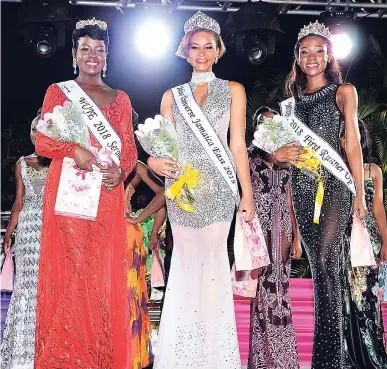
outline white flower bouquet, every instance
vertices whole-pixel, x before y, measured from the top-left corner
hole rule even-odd
[[[278,115],[274,115],[273,118],[268,118],[263,115],[263,122],[258,125],[257,129],[254,134],[253,145],[269,153],[269,154],[273,154],[276,150],[290,142],[298,140],[297,139],[294,133],[288,126],[284,121],[284,118]]]
[[[289,126],[287,118],[275,114],[272,118],[263,117],[263,122],[259,124],[255,133],[254,134],[253,145],[271,154],[273,154],[276,150],[290,142],[296,141],[298,140],[293,130]],[[304,161],[295,161],[294,166],[302,171],[302,172],[315,179],[318,184],[318,186],[315,203],[314,223],[318,224],[324,193],[324,187],[322,179],[322,163],[315,151],[308,146],[303,147],[307,151],[299,156]]]
[[[45,113],[42,119],[39,120],[36,127],[38,131],[47,136],[61,142],[73,142],[88,149],[90,146],[90,138],[87,125],[83,120],[82,113],[79,107],[75,104],[67,100],[62,106],[55,106],[52,113]]]
[[[143,124],[139,124],[135,133],[143,149],[150,155],[154,157],[166,157],[176,161],[179,161],[179,150],[176,130],[168,116],[167,118],[160,115],[156,115],[154,119],[148,117]],[[199,172],[193,168],[191,164],[187,164],[178,180],[166,190],[165,195],[168,200],[175,201],[180,208],[188,212],[193,212],[192,204],[194,200],[193,190],[197,187],[199,176]]]

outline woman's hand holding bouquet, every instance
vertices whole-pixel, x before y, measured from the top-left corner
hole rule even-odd
[[[171,121],[168,117],[164,117],[160,115],[156,115],[154,119],[149,118],[145,120],[144,124],[139,124],[138,129],[135,133],[140,143],[145,151],[154,158],[158,158],[159,164],[156,168],[156,173],[160,175],[176,179],[176,182],[165,191],[165,195],[168,200],[175,201],[180,208],[188,212],[193,212],[193,207],[194,197],[193,190],[197,187],[199,178],[199,172],[193,168],[189,162],[184,169],[178,168],[179,152],[177,134],[175,129]]]

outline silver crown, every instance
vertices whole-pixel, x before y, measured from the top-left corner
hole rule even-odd
[[[195,29],[203,29],[211,31],[219,35],[220,35],[220,26],[217,21],[200,11],[198,11],[190,18],[185,22],[184,27],[184,32],[185,34]]]
[[[107,23],[103,21],[98,20],[94,18],[91,19],[83,20],[78,21],[76,24],[76,29],[81,29],[87,26],[91,26],[96,25],[101,29],[103,30],[107,30]]]
[[[298,41],[303,38],[310,35],[315,35],[323,37],[329,40],[330,39],[332,34],[331,33],[328,27],[327,27],[322,23],[318,23],[320,22],[316,21],[313,23],[311,22],[308,26],[304,26],[301,30],[298,35]]]

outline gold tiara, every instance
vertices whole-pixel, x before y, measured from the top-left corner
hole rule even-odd
[[[107,30],[107,23],[104,21],[102,21],[98,20],[93,17],[92,19],[82,20],[78,21],[76,24],[76,29],[81,29],[87,26],[92,26],[96,25],[97,26],[101,29],[103,30]]]
[[[330,39],[332,34],[331,33],[328,27],[327,27],[322,23],[318,23],[320,22],[316,21],[313,23],[311,22],[308,26],[304,26],[301,30],[298,35],[298,41],[303,38],[310,35],[315,35],[323,37],[329,40]]]

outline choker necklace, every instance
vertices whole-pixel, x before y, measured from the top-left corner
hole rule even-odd
[[[192,82],[195,86],[201,83],[207,83],[216,79],[216,77],[214,73],[212,72],[204,72],[200,73],[198,72],[194,72],[192,73],[191,84]]]

